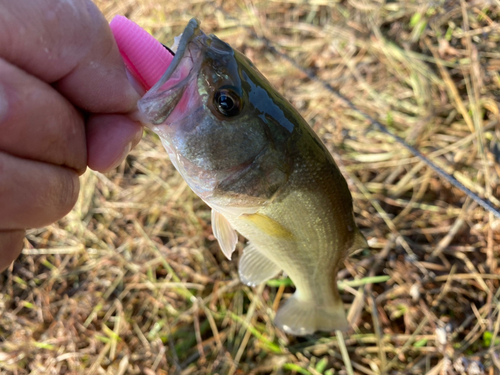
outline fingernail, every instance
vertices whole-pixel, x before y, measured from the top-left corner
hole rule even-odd
[[[4,231],[0,230],[0,273],[8,267],[19,255],[23,249],[25,232],[24,230],[10,230]]]
[[[140,129],[141,130],[138,130],[131,142],[131,149],[135,148],[135,146],[139,143],[142,138],[143,134],[143,130],[142,125]]]
[[[111,165],[102,172],[108,172],[113,169],[117,168],[124,160],[128,154],[131,150],[133,141],[131,141],[124,147],[123,151]]]
[[[145,126],[151,129],[153,126],[154,125],[150,124],[146,116],[141,112],[137,109],[129,114],[128,115],[129,118],[134,121],[140,124],[142,125],[140,126]]]
[[[128,68],[124,68],[126,69],[126,74],[129,81],[136,92],[138,94],[142,97],[145,93],[146,91],[144,88],[129,70]]]

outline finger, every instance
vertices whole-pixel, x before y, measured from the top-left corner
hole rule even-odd
[[[135,108],[138,95],[128,81],[122,60],[107,23],[100,11],[90,0],[20,0],[0,0],[0,56],[46,82],[51,83],[76,105],[89,112],[122,113],[129,112]]]
[[[22,229],[32,227],[41,227],[49,224],[65,216],[71,209],[77,200],[79,188],[79,180],[76,172],[68,168],[20,158],[0,152],[0,230],[7,230]]]
[[[119,165],[129,152],[140,140],[142,136],[142,126],[123,115],[96,115],[88,119],[87,128],[88,165],[91,169],[103,172],[109,171]]]
[[[25,230],[13,230],[11,231],[0,231],[0,273],[4,270],[18,257],[22,250],[23,246],[23,242],[25,235]]]
[[[75,109],[73,105],[49,85],[30,75],[0,58],[0,150],[22,158],[38,160],[57,165],[64,165],[83,173],[87,163],[84,122],[82,115]]]

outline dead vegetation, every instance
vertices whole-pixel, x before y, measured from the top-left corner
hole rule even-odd
[[[328,91],[265,47],[262,37],[350,99],[358,108],[381,122],[473,191],[500,207],[499,122],[500,84],[500,3],[496,1],[327,1],[272,0],[210,3],[190,0],[175,2],[151,0],[98,0],[98,4],[108,18],[123,13],[168,45],[193,15],[200,19],[205,30],[216,34],[246,54],[284,95],[297,107],[334,154],[350,184],[355,201],[356,220],[372,247],[348,259],[338,278],[352,327],[343,337],[325,333],[302,338],[290,337],[275,329],[271,321],[278,304],[293,291],[287,279],[272,280],[265,286],[250,288],[238,283],[236,261],[227,262],[212,235],[209,210],[190,190],[171,165],[157,138],[149,133],[118,169],[105,175],[89,171],[83,176],[80,202],[66,218],[44,229],[30,230],[23,254],[0,278],[0,372],[6,374],[308,374],[500,374],[499,252],[500,248],[500,222],[446,182],[388,136],[374,130],[367,121]]]

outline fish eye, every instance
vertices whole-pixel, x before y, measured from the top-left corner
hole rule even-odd
[[[218,112],[224,116],[228,117],[232,117],[237,115],[240,113],[242,105],[242,101],[239,95],[232,89],[223,87],[216,92],[213,97],[214,106]]]

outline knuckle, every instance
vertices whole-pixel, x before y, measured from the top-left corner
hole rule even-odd
[[[69,212],[74,206],[78,198],[79,192],[79,181],[78,177],[76,173],[68,170],[64,175],[65,175],[61,180],[58,197],[58,206],[62,208],[63,216]]]
[[[55,217],[52,218],[52,222],[63,217],[68,213],[69,213],[74,206],[78,198],[79,192],[79,181],[77,173],[71,170],[64,168],[57,178],[57,180],[48,193],[48,197],[50,197],[50,201],[49,205],[53,207],[52,211]]]

